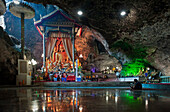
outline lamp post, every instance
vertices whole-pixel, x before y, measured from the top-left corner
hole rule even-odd
[[[44,26],[40,26],[40,29],[42,33],[43,39],[43,55],[42,53],[43,61],[43,71],[44,73],[45,63],[45,27]]]
[[[76,59],[76,82],[77,82],[78,70],[78,59]],[[79,58],[83,58],[82,54],[80,54]]]
[[[83,57],[82,53],[81,55],[80,53],[79,60],[82,68]],[[81,70],[80,69],[80,71],[81,71]]]
[[[78,70],[78,59],[76,59],[76,82],[77,82]]]
[[[32,19],[35,15],[35,10],[33,8],[26,4],[18,1],[19,0],[14,0],[14,2],[10,3],[9,8],[10,12],[17,17],[21,18],[21,57],[19,58],[24,59],[25,52],[24,48],[25,44],[24,31],[24,19]]]

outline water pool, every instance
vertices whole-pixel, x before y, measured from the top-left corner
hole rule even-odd
[[[112,88],[62,88],[7,88],[9,89],[2,88],[4,89],[0,89],[0,112],[156,112],[169,111],[170,109],[170,91],[147,90],[129,91],[131,90],[126,89],[118,88],[120,89]]]

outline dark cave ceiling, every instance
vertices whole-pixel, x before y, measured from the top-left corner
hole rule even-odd
[[[78,21],[84,25],[86,25],[102,33],[108,42],[112,42],[117,40],[121,37],[122,33],[126,33],[130,34],[134,32],[135,31],[137,31],[146,24],[150,25],[160,20],[160,18],[164,18],[164,14],[169,8],[170,4],[169,0],[117,0],[67,0],[27,0],[25,1],[31,2],[45,4],[53,4],[58,6],[62,9],[69,13],[74,18]],[[83,11],[83,15],[78,17],[77,13],[78,9]],[[120,13],[122,11],[126,11],[128,13],[124,16],[121,16]]]

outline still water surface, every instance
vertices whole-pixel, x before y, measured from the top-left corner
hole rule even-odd
[[[170,111],[170,91],[144,90],[132,91],[125,89],[113,89],[115,88],[99,89],[92,88],[90,89],[67,89],[47,88],[14,88],[10,89],[0,89],[0,112],[159,112],[166,111],[166,112]]]

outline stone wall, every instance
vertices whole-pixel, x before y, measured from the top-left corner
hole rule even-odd
[[[132,40],[134,44],[139,43],[140,43],[143,45],[148,47],[148,54],[149,54],[146,59],[156,68],[166,75],[170,75],[170,11],[166,13],[165,12],[164,18],[159,20],[159,21],[152,25],[146,25],[143,27],[138,31],[128,37],[128,38]]]
[[[2,27],[0,27],[0,46],[1,44],[0,51],[0,84],[15,84],[15,81],[17,73],[17,69],[19,54],[20,53],[15,50],[15,49],[11,47],[9,40],[8,42],[9,37],[7,33],[3,31]]]
[[[121,65],[118,60],[114,57],[109,55],[109,54],[105,46],[103,45],[106,45],[100,42],[102,41],[106,41],[103,37],[98,36],[98,39],[95,34],[95,33],[99,33],[95,31],[91,31],[94,29],[90,29],[86,26],[83,26],[83,29],[81,37],[79,37],[77,36],[75,40],[75,47],[78,55],[78,57],[81,53],[83,57],[82,61],[81,58],[80,61],[82,62],[83,68],[83,69],[91,71],[93,68],[93,71],[96,70],[96,72],[103,71],[109,67],[111,70],[114,67],[120,67]],[[121,53],[115,53],[117,54],[117,57],[124,57],[121,55],[122,56],[118,56]],[[101,38],[103,38],[103,39],[101,41]],[[106,50],[101,50],[104,49]],[[107,45],[107,42],[106,43]]]
[[[119,59],[118,61],[115,57],[108,55],[110,54],[99,54],[101,55],[97,55],[95,59],[93,59],[93,60],[90,64],[89,62],[87,66],[92,67],[90,68],[95,68],[97,72],[98,71],[108,71],[108,69],[111,70],[114,68],[118,67],[121,68],[121,64],[119,63]]]
[[[1,44],[0,49],[0,85],[9,85],[13,84],[14,85],[16,80],[16,76],[18,73],[18,61],[20,54],[20,52],[16,50],[15,45],[9,36],[3,29],[4,28],[0,27],[0,46]],[[25,51],[25,52],[27,59],[31,59],[31,52],[28,50]]]

